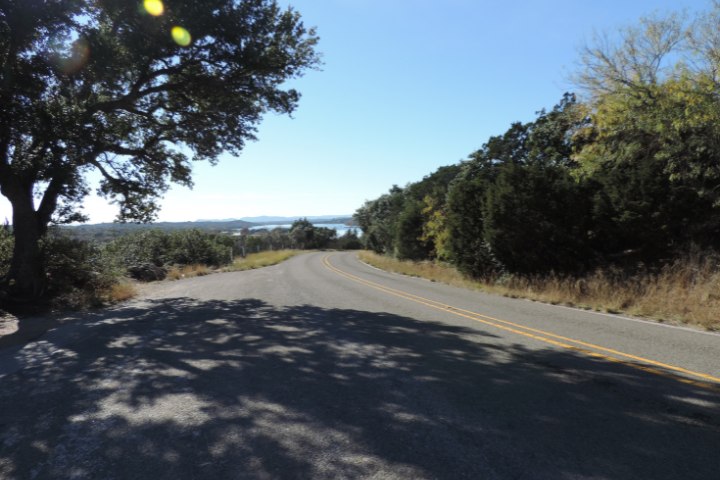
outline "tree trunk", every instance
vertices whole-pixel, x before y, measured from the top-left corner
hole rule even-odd
[[[13,255],[8,276],[10,283],[10,294],[13,299],[19,301],[27,301],[39,298],[45,291],[46,281],[40,246],[40,240],[48,226],[40,220],[40,216],[34,207],[32,191],[32,186],[24,186],[15,185],[11,192],[7,192],[13,209],[13,218],[12,225],[14,237],[14,244]]]

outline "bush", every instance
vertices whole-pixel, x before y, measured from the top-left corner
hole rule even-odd
[[[336,244],[338,249],[345,250],[357,250],[362,249],[363,245],[355,229],[347,230],[345,234],[337,239]]]
[[[46,297],[53,299],[54,306],[77,308],[99,305],[109,298],[109,293],[118,282],[124,272],[120,265],[106,249],[96,243],[69,238],[55,234],[50,234],[43,239],[41,246],[47,279],[47,288]]]
[[[231,249],[234,243],[233,239],[226,235],[222,235],[204,232],[196,229],[176,232],[169,234],[170,238],[171,250],[169,254],[169,263],[177,265],[186,265],[199,264],[215,266],[225,265],[231,263]]]
[[[485,278],[492,277],[502,270],[502,266],[498,263],[483,236],[484,230],[484,219],[482,213],[484,196],[488,183],[483,177],[454,183],[448,195],[448,213],[447,217],[448,239],[448,251],[451,262],[464,274],[472,278]]]
[[[12,256],[14,239],[10,229],[7,225],[0,227],[0,277],[5,276],[8,272]]]
[[[573,178],[568,170],[562,167],[533,165],[523,166],[508,164],[499,168],[499,174],[493,183],[486,188],[482,208],[484,221],[482,235],[493,255],[508,272],[530,274],[554,271],[568,273],[582,272],[594,257],[587,234],[591,228],[589,221],[591,207],[586,189]]]
[[[231,260],[231,250],[234,244],[232,237],[193,229],[173,232],[165,232],[158,230],[150,230],[126,235],[113,241],[108,245],[108,249],[118,260],[121,265],[139,279],[148,280],[156,279],[158,269],[179,265],[203,264],[213,266],[227,265]],[[153,278],[145,278],[145,272],[152,272]]]
[[[118,238],[109,243],[107,247],[109,252],[116,257],[119,263],[127,269],[147,264],[160,267],[170,262],[168,256],[171,248],[169,235],[157,230],[149,230],[136,233],[132,233]]]

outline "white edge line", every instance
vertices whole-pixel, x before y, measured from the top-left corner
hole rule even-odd
[[[720,332],[715,332],[697,329],[690,327],[667,324],[648,319],[635,318],[622,315],[600,312],[592,310],[575,307],[554,304],[526,298],[513,298],[481,291],[481,294],[495,296],[512,300],[521,300],[534,303],[538,303],[550,307],[558,308],[602,316],[655,326],[680,330],[688,332],[713,336],[720,337]],[[361,260],[356,256],[358,262],[373,269],[390,274],[402,276],[407,278],[424,280],[431,283],[435,283],[457,288],[462,288],[440,282],[433,282],[425,278],[387,271],[369,264]],[[471,289],[464,289],[471,292],[476,291]]]
[[[696,333],[720,337],[720,333],[711,331],[702,330],[690,327],[668,324],[649,319],[635,318],[622,315],[593,311],[575,307],[560,305],[555,305],[543,302],[537,302],[553,307],[567,309],[603,316],[620,319],[661,327],[681,330],[693,333]]]

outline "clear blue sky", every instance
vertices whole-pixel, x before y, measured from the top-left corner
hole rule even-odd
[[[709,8],[709,0],[536,0],[496,1],[468,0],[280,0],[295,7],[309,25],[317,26],[324,63],[321,71],[312,71],[292,84],[304,95],[293,119],[269,114],[260,126],[257,141],[249,144],[239,158],[224,157],[218,166],[195,165],[195,189],[175,187],[166,195],[159,220],[175,221],[228,218],[261,215],[314,215],[351,213],[367,199],[373,199],[392,186],[419,180],[439,167],[458,162],[482,145],[490,136],[503,133],[513,121],[530,121],[538,110],[552,107],[572,85],[567,77],[576,69],[579,48],[596,33],[636,23],[643,14],[685,9],[691,12]],[[100,199],[90,198],[85,207],[93,222],[111,221],[117,211]],[[10,217],[9,206],[0,203],[0,215]]]

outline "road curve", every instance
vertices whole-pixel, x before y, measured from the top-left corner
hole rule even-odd
[[[156,285],[142,298],[111,310],[72,317],[34,343],[0,352],[0,478],[266,478],[629,479],[715,479],[720,471],[720,335],[488,295],[383,272],[359,262],[354,254],[317,252],[299,256],[279,265],[255,271],[219,274]]]

